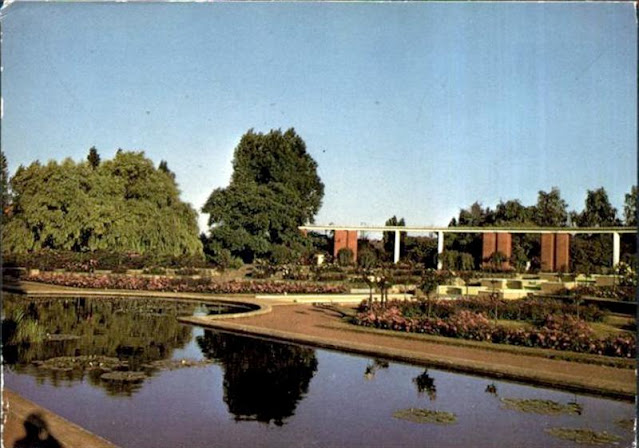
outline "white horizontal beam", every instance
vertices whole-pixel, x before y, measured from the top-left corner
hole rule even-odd
[[[428,233],[436,233],[440,232],[447,233],[529,233],[542,234],[547,233],[578,234],[608,234],[621,233],[626,234],[633,233],[637,233],[637,228],[629,227],[585,227],[581,228],[573,227],[558,227],[554,228],[550,227],[420,227],[398,226],[361,226],[319,225],[298,226],[300,230],[316,231],[347,230],[370,232],[387,232],[394,231]]]

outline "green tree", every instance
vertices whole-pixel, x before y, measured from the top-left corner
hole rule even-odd
[[[89,164],[93,169],[96,169],[100,164],[101,159],[95,146],[94,146],[90,148],[89,153],[87,157]]]
[[[557,187],[553,187],[550,192],[539,191],[537,204],[533,210],[533,214],[532,219],[535,224],[544,227],[563,227],[567,225],[568,218],[567,203],[561,198],[559,189]]]
[[[256,133],[251,129],[243,136],[235,150],[233,164],[233,172],[229,187],[214,189],[201,211],[209,214],[210,237],[206,249],[209,256],[215,256],[215,251],[225,249],[230,251],[233,256],[241,258],[245,262],[252,262],[255,258],[270,257],[275,244],[283,246],[298,256],[304,251],[308,243],[299,232],[298,226],[313,222],[315,215],[319,210],[325,189],[317,173],[317,164],[306,151],[306,145],[292,128],[283,133],[279,130],[272,130],[268,134]]]
[[[383,243],[384,251],[389,259],[392,259],[394,254],[395,236],[395,232],[383,232]],[[385,226],[398,226],[405,227],[406,223],[404,218],[399,219],[394,215],[385,222]],[[402,250],[405,246],[406,232],[400,232],[400,257],[402,254]]]
[[[527,207],[522,205],[519,200],[509,200],[505,202],[500,201],[496,208],[494,215],[495,223],[497,225],[511,225],[522,224],[520,225],[532,224],[533,213],[534,213],[533,207]]]
[[[578,216],[578,223],[580,227],[603,227],[620,225],[620,221],[616,217],[617,210],[611,204],[605,189],[602,187],[596,190],[588,190],[585,204],[585,208],[582,213]]]
[[[571,242],[571,261],[574,269],[580,272],[594,269],[591,265],[607,267],[612,267],[612,254],[613,250],[611,237],[608,235],[594,235],[577,235]],[[588,190],[584,210],[575,216],[579,227],[602,227],[619,225],[620,223],[616,216],[616,209],[611,205],[606,192],[603,187],[596,190]]]
[[[10,209],[11,200],[11,196],[9,186],[9,180],[8,167],[7,160],[4,153],[0,150],[0,187],[2,190],[2,224],[6,223]]]
[[[338,251],[337,257],[337,261],[340,266],[348,266],[352,264],[353,264],[353,251],[349,248],[343,248]]]
[[[60,163],[52,161],[45,165],[35,162],[25,168],[20,166],[11,180],[15,197],[13,215],[3,230],[4,251],[8,253],[21,253],[44,249],[82,251],[108,250],[120,252],[152,253],[158,255],[196,255],[202,253],[198,232],[195,211],[187,204],[180,201],[178,188],[174,181],[153,167],[153,163],[140,152],[118,151],[114,159],[105,162],[94,168],[88,163],[75,163],[69,158]]]
[[[632,186],[631,191],[625,195],[624,210],[624,218],[626,226],[637,226],[637,200],[638,202],[637,186]]]

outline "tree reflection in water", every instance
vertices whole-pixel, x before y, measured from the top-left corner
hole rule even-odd
[[[430,377],[426,368],[423,373],[412,379],[417,388],[419,396],[426,393],[431,401],[436,400],[436,387],[434,383],[434,378]]]
[[[33,374],[40,381],[48,380],[55,385],[71,381],[80,381],[87,377],[90,383],[104,388],[112,395],[129,395],[140,386],[140,382],[115,383],[101,380],[100,376],[105,371],[78,360],[90,356],[102,356],[118,358],[122,363],[115,370],[140,371],[146,363],[170,358],[173,350],[184,347],[191,340],[191,328],[178,322],[175,316],[191,314],[197,305],[190,303],[141,298],[52,298],[28,299],[23,296],[7,294],[3,298],[3,341],[14,341],[14,343],[5,343],[2,348],[3,364],[18,371]],[[37,368],[31,363],[69,356],[68,364],[52,369]],[[44,340],[29,340],[28,334],[46,334]],[[35,327],[38,331],[21,332],[21,326],[26,324]],[[15,338],[20,332],[28,336]]]
[[[307,392],[309,385],[318,365],[314,350],[293,345],[262,340],[206,330],[203,336],[197,336],[197,342],[206,357],[221,363],[224,368],[224,400],[236,420],[251,420],[269,424],[271,421],[278,426],[284,425],[286,419],[294,414],[297,404]]]

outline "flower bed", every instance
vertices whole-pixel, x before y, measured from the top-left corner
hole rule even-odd
[[[534,324],[543,323],[547,315],[578,315],[581,319],[591,322],[600,322],[607,316],[605,312],[594,305],[581,305],[555,300],[536,298],[528,298],[517,301],[477,297],[470,299],[442,300],[404,302],[394,301],[389,305],[398,307],[404,317],[416,317],[428,314],[432,317],[447,318],[462,310],[469,310],[477,313],[492,314],[496,308],[500,319],[523,320]],[[365,308],[360,308],[361,312]]]
[[[383,308],[376,304],[371,308],[360,311],[353,320],[356,324],[369,327],[419,333],[513,345],[579,352],[602,355],[633,358],[636,353],[636,341],[634,335],[613,336],[603,339],[596,338],[590,328],[585,322],[568,315],[548,315],[544,321],[533,327],[527,328],[511,328],[493,323],[482,313],[466,310],[459,310],[445,318],[420,316],[407,318],[399,307],[395,305]]]
[[[619,286],[601,286],[581,285],[571,290],[566,290],[560,291],[560,294],[583,296],[587,296],[625,301],[634,301],[636,293],[636,286],[627,286],[623,285]]]
[[[99,275],[95,274],[85,275],[66,273],[43,272],[28,276],[26,280],[46,283],[63,286],[96,289],[112,289],[135,290],[179,292],[195,292],[219,294],[238,294],[242,293],[273,294],[334,294],[347,292],[346,287],[342,285],[336,285],[305,282],[237,281],[217,282],[207,278],[198,279],[180,278],[173,278],[165,276],[146,277],[121,275]]]

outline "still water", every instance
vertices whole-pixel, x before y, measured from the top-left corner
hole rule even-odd
[[[199,304],[143,299],[41,299],[28,301],[22,297],[5,296],[3,308],[3,341],[8,340],[7,328],[16,321],[27,329],[30,319],[54,336],[52,341],[4,346],[4,383],[9,388],[122,447],[358,447],[460,447],[577,447],[576,443],[551,437],[544,430],[555,427],[587,428],[611,433],[623,438],[617,446],[631,446],[634,431],[616,422],[635,418],[633,404],[442,371],[190,327],[177,323],[175,315],[216,312]],[[144,371],[145,377],[135,382],[104,381],[103,370],[74,365],[43,369],[41,361],[62,356],[81,359],[87,355],[107,356],[124,362],[113,370]],[[549,399],[564,404],[576,401],[582,408],[581,415],[537,415],[504,408],[501,398]],[[455,413],[457,422],[449,425],[415,423],[394,418],[393,412],[407,408],[421,408]]]

